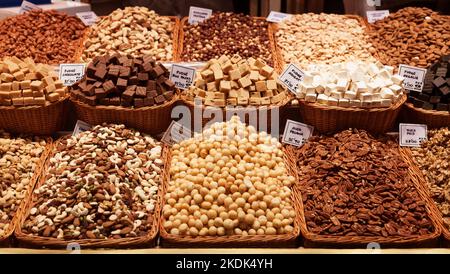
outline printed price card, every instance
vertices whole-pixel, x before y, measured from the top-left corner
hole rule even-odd
[[[284,20],[289,18],[292,15],[290,14],[273,11],[271,11],[269,15],[266,19],[269,23],[270,22],[278,23]]]
[[[191,130],[179,123],[173,120],[164,134],[161,140],[164,143],[170,146],[172,146],[175,144],[188,139],[192,137],[192,133]]]
[[[82,132],[86,131],[90,129],[91,129],[91,125],[83,121],[79,120],[77,120],[76,124],[73,131],[72,136],[75,136]]]
[[[189,88],[192,84],[195,78],[195,69],[193,68],[183,66],[174,64],[171,66],[170,79],[174,83],[176,87],[184,90]]]
[[[400,146],[409,147],[419,147],[422,142],[427,140],[427,126],[422,124],[407,124],[401,123],[399,126],[399,133],[400,137],[399,138]]]
[[[298,147],[303,145],[310,137],[313,133],[315,127],[291,120],[288,119],[285,128],[282,139],[282,143],[293,145]]]
[[[32,3],[27,1],[23,1],[20,8],[19,13],[20,14],[22,14],[29,11],[34,10],[43,10],[40,7]]]
[[[96,14],[92,11],[87,11],[89,12],[82,12],[76,13],[77,17],[79,17],[82,22],[87,26],[89,26],[94,25],[98,18]]]
[[[376,10],[374,11],[367,11],[366,13],[367,15],[367,19],[369,23],[373,23],[386,17],[389,16],[390,13],[389,10]]]
[[[402,64],[399,67],[399,75],[403,77],[404,79],[403,86],[405,89],[412,90],[419,92],[422,92],[423,87],[424,83],[424,79],[426,74],[426,69],[414,67]]]
[[[189,10],[189,14],[188,21],[189,24],[194,24],[200,22],[202,22],[207,19],[212,15],[212,10],[198,7],[191,6]]]
[[[72,85],[79,80],[84,76],[85,68],[85,64],[60,64],[59,73],[59,77],[65,86],[70,86]]]
[[[279,77],[279,79],[290,91],[296,95],[297,95],[297,88],[300,83],[304,80],[304,72],[294,64],[289,64],[288,66],[282,73]]]

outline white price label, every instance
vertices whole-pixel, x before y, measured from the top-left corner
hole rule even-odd
[[[20,7],[19,14],[22,14],[29,11],[34,10],[43,10],[40,7],[32,3],[27,1],[23,1]]]
[[[192,137],[192,133],[191,130],[185,127],[181,124],[173,120],[164,134],[161,140],[164,143],[170,146],[171,146],[184,140],[190,139]]]
[[[184,90],[189,88],[192,84],[195,78],[195,74],[196,72],[194,68],[187,67],[174,64],[171,66],[170,79],[173,83],[174,83],[176,87]]]
[[[419,147],[422,142],[427,140],[427,125],[419,124],[407,124],[401,123],[399,126],[399,133],[400,137],[399,138],[400,146],[411,147]]]
[[[292,15],[290,14],[273,11],[272,10],[266,19],[269,23],[270,22],[278,23],[284,20],[289,18]]]
[[[83,121],[79,120],[77,120],[76,124],[73,131],[72,136],[75,136],[82,132],[86,131],[91,129],[91,125]]]
[[[384,19],[384,18],[389,16],[390,13],[389,10],[376,10],[374,11],[367,11],[367,20],[369,23],[373,23],[379,20]]]
[[[76,13],[77,17],[87,26],[88,26],[94,25],[98,18],[96,14],[92,11],[87,11],[89,12],[82,12]]]
[[[85,71],[85,64],[60,64],[59,73],[59,77],[61,81],[62,81],[64,86],[70,86],[72,85],[79,80],[83,78]]]
[[[288,66],[282,73],[279,77],[279,79],[290,91],[296,95],[297,93],[297,88],[300,83],[304,80],[304,77],[305,73],[299,68],[295,65],[293,64],[289,64]]]
[[[288,119],[285,128],[282,139],[282,143],[293,145],[298,147],[303,145],[312,135],[315,127],[291,120]]]
[[[424,79],[427,71],[426,69],[414,67],[402,64],[399,67],[399,75],[403,77],[404,79],[403,83],[403,87],[408,90],[413,90],[418,92],[422,92],[423,87],[424,83]]]
[[[189,10],[189,14],[188,21],[189,24],[193,24],[197,23],[202,22],[207,19],[212,15],[212,10],[198,7],[191,6]]]

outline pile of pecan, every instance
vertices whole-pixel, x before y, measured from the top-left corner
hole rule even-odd
[[[432,233],[434,227],[426,211],[425,203],[420,197],[408,174],[408,167],[399,152],[397,144],[393,141],[375,139],[364,131],[352,130],[347,130],[328,137],[312,137],[301,149],[296,152],[300,188],[305,209],[305,217],[309,231],[315,234],[339,236],[382,236],[380,237],[422,235]]]

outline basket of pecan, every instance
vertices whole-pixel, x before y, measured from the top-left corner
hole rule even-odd
[[[161,181],[164,168],[162,144],[147,136],[121,125],[105,125],[94,126],[91,130],[72,136],[63,137],[55,143],[53,150],[45,165],[34,192],[28,199],[15,231],[15,235],[20,245],[37,248],[66,248],[70,244],[77,244],[81,247],[92,248],[138,248],[155,246],[159,223]]]
[[[410,165],[417,169],[417,174],[421,175],[421,179],[426,183],[429,195],[433,203],[435,203],[439,211],[443,234],[443,246],[450,247],[450,175],[449,171],[450,167],[450,152],[448,148],[450,144],[450,130],[447,128],[442,128],[428,131],[428,140],[422,143],[420,147],[416,148],[402,148],[402,152],[409,161]]]
[[[177,91],[174,84],[169,78],[169,71],[160,63],[155,62],[151,56],[135,57],[116,54],[95,57],[87,67],[85,76],[71,87],[71,100],[75,107],[78,118],[92,125],[105,123],[122,123],[130,127],[152,134],[158,134],[166,130],[171,121],[171,113],[173,106],[178,99]]]
[[[14,57],[5,57],[0,63],[3,73],[0,74],[0,128],[15,133],[24,133],[38,135],[50,135],[62,129],[66,112],[68,95],[67,89],[59,79],[51,66],[43,64],[37,64],[30,58],[21,59]]]
[[[301,215],[302,215],[301,230],[305,247],[360,248],[367,248],[370,243],[378,244],[381,248],[422,247],[436,247],[442,231],[437,210],[429,197],[423,181],[417,171],[401,153],[397,143],[385,138],[376,139],[363,130],[346,130],[331,136],[313,136],[300,149],[288,148],[288,157],[295,164],[299,180],[298,185],[302,194]]]
[[[214,248],[231,247],[297,247],[300,230],[298,213],[299,195],[298,189],[292,187],[296,180],[295,173],[289,170],[279,142],[265,133],[257,133],[254,128],[241,123],[236,116],[231,121],[224,123],[216,123],[199,135],[174,145],[166,161],[168,169],[164,179],[164,191],[160,229],[161,243],[162,247],[210,247]],[[234,128],[244,136],[248,134],[251,141],[246,141],[243,137],[238,143],[239,134],[231,134],[230,128]],[[260,155],[258,164],[248,155]],[[237,149],[236,141],[240,147],[247,145],[247,152]],[[242,157],[247,163],[235,161],[236,157]],[[211,161],[217,157],[218,161],[214,165]],[[185,158],[191,152],[191,158]]]
[[[19,221],[19,216],[21,215],[27,199],[31,194],[34,187],[41,173],[41,170],[51,148],[51,139],[44,139],[37,137],[33,138],[25,137],[14,137],[4,131],[0,131],[0,149],[1,153],[0,164],[0,176],[2,179],[0,183],[0,246],[10,246],[13,233]]]

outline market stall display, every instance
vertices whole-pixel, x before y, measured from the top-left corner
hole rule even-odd
[[[424,184],[417,175],[415,170],[402,155],[395,141],[374,138],[363,130],[345,130],[332,136],[314,136],[299,149],[289,149],[289,158],[296,163],[299,181],[298,185],[302,194],[303,210],[305,223],[302,223],[302,235],[305,239],[305,247],[365,247],[368,243],[375,242],[384,247],[424,247],[436,245],[441,232],[435,207],[429,200]]]
[[[272,26],[278,54],[277,57],[280,69],[283,69],[284,65],[288,63],[293,63],[298,64],[302,67],[312,64],[322,63],[329,64],[359,60],[372,62],[376,60],[376,50],[370,42],[370,38],[365,25],[363,19],[357,16],[329,14],[317,14],[307,13],[305,14],[296,14],[278,24]]]
[[[104,122],[123,123],[127,125],[149,133],[159,133],[167,129],[171,121],[170,114],[173,105],[177,99],[174,83],[169,78],[169,72],[162,64],[157,62],[149,55],[138,57],[115,54],[95,57],[88,65],[83,79],[71,86],[71,100],[74,104],[79,117],[89,124],[100,124]]]
[[[127,7],[123,9],[117,9],[107,16],[102,18],[90,28],[89,32],[84,42],[81,61],[88,62],[92,60],[95,56],[118,53],[124,55],[131,55],[136,56],[151,55],[156,61],[172,61],[176,52],[179,20],[175,17],[161,16],[145,7]]]
[[[430,66],[442,56],[450,53],[450,17],[441,15],[427,8],[407,7],[389,15],[388,17],[377,21],[371,25],[371,41],[376,48],[381,61],[385,64],[397,67],[402,64],[426,68]]]
[[[295,246],[299,231],[297,215],[298,193],[293,188],[296,178],[289,174],[290,170],[286,163],[280,142],[263,131],[259,133],[253,127],[244,125],[235,115],[230,121],[223,123],[216,123],[202,133],[173,146],[171,152],[170,168],[165,187],[164,203],[162,213],[161,234],[163,246],[212,247],[244,247],[259,246],[282,247]]]
[[[42,165],[48,152],[47,146],[52,142],[41,138],[14,137],[0,129],[0,177],[2,178],[0,182],[0,246],[7,246],[10,244],[9,240],[14,231],[15,227],[18,222],[18,218],[26,200],[29,197],[41,171]]]
[[[51,157],[47,162],[33,195],[28,201],[15,234],[19,241],[23,244],[41,248],[45,247],[64,248],[71,242],[76,242],[85,247],[128,247],[151,246],[155,244],[159,221],[159,194],[164,163],[162,159],[163,151],[161,143],[132,129],[128,129],[123,125],[99,125],[76,136],[62,137],[54,146]]]
[[[0,21],[0,53],[0,58],[8,56],[22,58],[31,57],[36,63],[54,64],[74,62],[77,58],[76,54],[78,53],[86,27],[79,18],[54,11],[47,11],[33,10],[23,14],[7,18]]]
[[[268,28],[268,22],[263,18],[257,18],[242,14],[226,13],[221,12],[219,13],[213,13],[211,17],[202,22],[195,24],[188,24],[186,17],[181,21],[178,54],[177,60],[184,61],[204,62],[214,58],[218,58],[222,55],[226,55],[231,56],[237,53],[244,58],[260,58],[270,65],[274,65],[273,57],[274,46],[270,40],[270,34]]]

